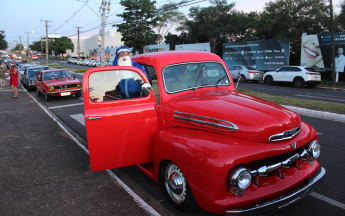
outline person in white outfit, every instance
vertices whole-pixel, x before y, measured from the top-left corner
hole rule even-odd
[[[338,54],[335,58],[335,66],[336,78],[336,82],[338,82],[339,72],[344,72],[345,62],[345,56],[343,54],[343,48],[339,47],[337,51],[337,55]]]

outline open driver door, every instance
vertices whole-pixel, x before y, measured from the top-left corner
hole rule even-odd
[[[155,109],[156,100],[153,94],[141,92],[141,85],[149,82],[146,76],[140,69],[134,67],[114,66],[112,67],[107,67],[91,69],[84,74],[83,83],[83,91],[85,115],[85,120],[91,168],[92,171],[103,170],[151,162],[153,162],[153,146],[155,137],[158,131],[157,118],[157,112]]]

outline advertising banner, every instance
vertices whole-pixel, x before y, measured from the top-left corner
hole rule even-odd
[[[143,47],[143,53],[157,52],[164,51],[169,51],[170,49],[170,48],[169,44],[158,44],[154,45],[147,45]]]
[[[269,40],[251,41],[244,42],[228,43],[223,43],[223,59],[228,67],[235,65],[247,66],[251,66],[258,70],[275,70],[283,66],[287,66],[289,63],[289,57],[290,45],[288,41],[286,40],[282,42],[282,41],[274,39]]]
[[[331,60],[332,53],[331,42],[331,34],[323,34],[321,35],[302,35],[301,56],[301,66],[312,67],[324,68],[330,71],[332,67]],[[335,51],[335,72],[344,72],[345,62],[345,33],[335,33],[334,37]]]
[[[185,44],[175,45],[175,50],[187,50],[204,51],[211,52],[210,47],[210,43],[208,42],[206,43],[189,44]]]

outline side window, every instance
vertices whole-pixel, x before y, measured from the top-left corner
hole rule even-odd
[[[235,70],[235,67],[233,66],[228,68],[230,69],[228,70]]]
[[[144,94],[141,90],[141,86],[144,82],[140,75],[133,71],[127,70],[117,70],[113,71],[104,71],[100,72],[92,73],[89,78],[89,94],[91,102],[100,102],[117,100],[121,100],[137,98],[145,97],[149,94]]]
[[[144,65],[144,66],[152,81],[152,88],[155,94],[156,98],[157,105],[159,105],[159,89],[158,84],[157,75],[156,71],[154,67],[149,65]]]
[[[242,70],[242,67],[238,66],[236,66],[235,70]]]
[[[290,71],[289,67],[283,67],[279,69],[279,71],[284,72]]]
[[[302,70],[299,68],[295,67],[291,67],[290,71],[296,72],[300,72]]]
[[[40,81],[41,77],[41,73],[40,72],[37,76],[37,80]]]

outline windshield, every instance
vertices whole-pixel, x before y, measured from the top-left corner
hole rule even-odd
[[[62,71],[57,71],[45,72],[43,78],[44,81],[53,80],[64,79],[68,78],[72,78],[72,76],[69,72],[65,70],[60,70]]]
[[[202,63],[191,63],[169,66],[163,69],[163,72],[162,72],[165,89],[168,93],[173,93],[185,90],[198,88],[202,86],[209,86],[226,85],[230,85],[230,80],[222,64],[214,62],[206,62]]]
[[[39,72],[43,70],[48,70],[51,68],[47,67],[41,67],[43,68],[38,68],[28,69],[28,77],[31,78],[35,78],[38,73]]]

